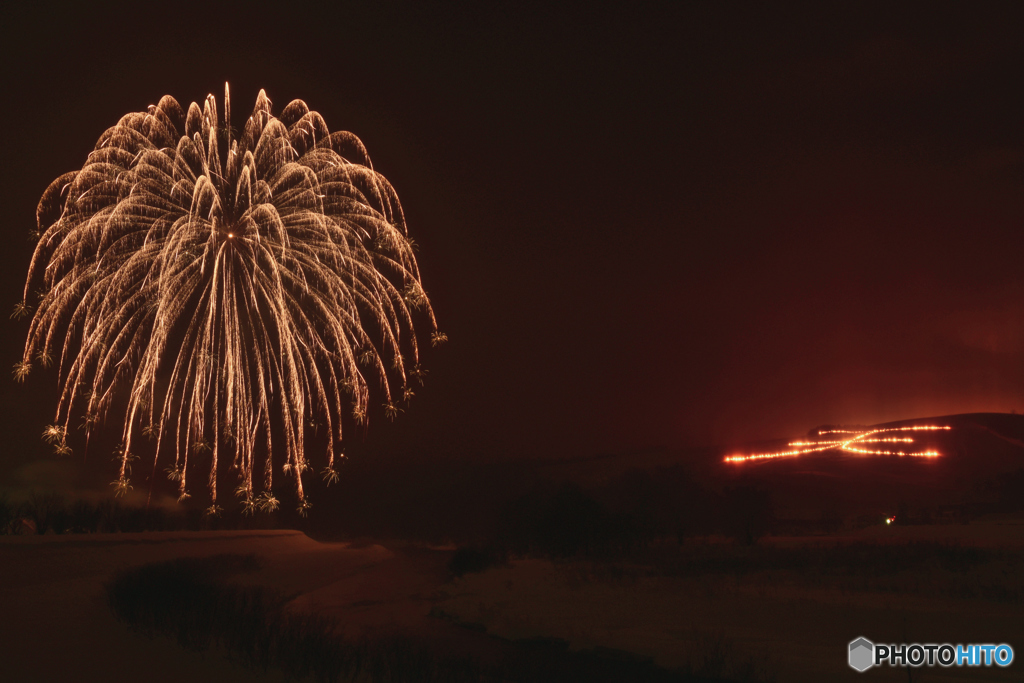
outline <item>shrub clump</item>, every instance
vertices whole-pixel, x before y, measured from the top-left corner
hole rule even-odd
[[[482,572],[493,567],[506,565],[508,561],[508,554],[492,546],[479,547],[475,546],[464,546],[457,549],[447,566],[450,573],[457,578],[466,574]]]

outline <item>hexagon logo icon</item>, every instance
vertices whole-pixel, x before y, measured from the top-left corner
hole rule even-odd
[[[863,637],[861,637],[849,643],[849,666],[860,672],[865,671],[873,665],[873,656],[874,644]]]

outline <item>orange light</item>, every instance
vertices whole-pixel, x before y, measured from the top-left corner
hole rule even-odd
[[[228,237],[231,238],[235,237],[234,236],[234,234],[232,233],[228,233]]]
[[[872,438],[879,434],[891,432],[926,431],[951,430],[949,426],[921,425],[917,426],[862,430],[849,430],[841,429],[818,431],[819,436],[826,434],[849,434],[854,436],[843,440],[793,441],[787,445],[801,447],[795,450],[745,455],[733,455],[725,457],[723,461],[733,463],[780,458],[797,457],[808,453],[824,451],[833,449],[852,454],[864,455],[931,458],[940,457],[940,453],[935,450],[929,450],[912,452],[906,451],[874,450],[860,447],[861,444],[874,443],[913,443],[914,439],[908,436],[902,437],[895,436]]]

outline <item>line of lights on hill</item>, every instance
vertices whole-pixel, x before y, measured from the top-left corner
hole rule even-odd
[[[811,440],[793,441],[788,444],[793,450],[745,455],[733,455],[725,457],[724,461],[728,463],[738,463],[752,461],[794,457],[810,453],[831,450],[835,450],[862,455],[935,458],[941,455],[935,450],[910,451],[864,448],[863,444],[884,443],[913,443],[914,439],[909,436],[885,436],[875,438],[879,434],[897,432],[930,431],[951,430],[949,426],[929,426],[900,427],[880,429],[855,430],[841,429],[819,431],[817,435],[844,434],[851,436],[838,440]]]

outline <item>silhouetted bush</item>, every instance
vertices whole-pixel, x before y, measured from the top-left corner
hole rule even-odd
[[[450,573],[454,576],[458,577],[471,573],[478,573],[495,566],[505,565],[509,559],[505,553],[491,546],[485,547],[465,546],[457,549],[447,566]]]
[[[766,490],[750,485],[739,485],[725,491],[722,501],[722,517],[723,529],[728,535],[745,544],[753,544],[771,528],[773,515],[770,493]]]
[[[19,513],[19,506],[11,501],[7,494],[0,494],[0,535],[10,534],[14,532],[14,525]]]
[[[659,539],[674,538],[680,543],[688,536],[709,533],[728,524],[715,517],[720,507],[712,494],[695,484],[682,467],[669,467],[653,471],[631,470],[595,489],[587,490],[577,484],[565,482],[560,485],[537,485],[532,490],[505,503],[497,514],[497,521],[486,545],[501,548],[514,555],[555,558],[620,556],[641,552]]]
[[[1003,475],[997,483],[998,497],[996,505],[999,512],[1017,512],[1024,511],[1024,469],[1017,470]]]
[[[32,492],[23,507],[24,515],[34,522],[37,534],[44,534],[50,531],[57,533],[64,533],[67,523],[66,501],[61,495],[50,493],[40,493]]]
[[[715,495],[695,482],[687,469],[679,464],[650,470],[629,470],[606,484],[597,494],[616,516],[630,521],[626,526],[633,536],[628,542],[638,550],[656,539],[674,537],[680,542],[689,537],[713,533],[721,527],[718,502]]]
[[[562,558],[592,554],[608,549],[612,541],[612,519],[606,508],[575,485],[565,483],[552,494],[538,492],[515,500],[504,509],[502,515],[502,539],[513,553],[522,555],[533,554],[555,558]]]

